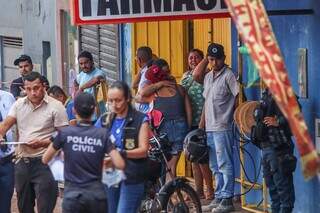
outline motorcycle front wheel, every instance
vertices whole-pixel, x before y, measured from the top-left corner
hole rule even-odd
[[[201,205],[200,200],[195,191],[187,182],[180,182],[177,184],[175,184],[163,193],[160,199],[160,200],[162,211],[160,212],[165,213],[201,213]]]

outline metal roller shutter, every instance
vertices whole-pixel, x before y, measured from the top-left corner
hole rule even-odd
[[[119,50],[118,45],[118,29],[117,25],[100,25],[100,66],[102,70],[108,73],[107,77],[111,80],[118,80],[119,78],[119,61],[118,54]]]
[[[97,66],[99,66],[99,29],[97,25],[90,25],[86,26],[80,27],[80,51],[86,50],[92,53],[93,57],[94,57],[94,61]]]
[[[119,70],[119,58],[118,25],[89,25],[87,26],[81,26],[79,29],[80,37],[79,35],[80,41],[80,51],[85,50],[89,51],[93,54],[95,65],[105,72],[108,81],[113,81],[118,80],[120,75]]]

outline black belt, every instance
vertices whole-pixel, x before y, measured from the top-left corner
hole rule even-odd
[[[85,189],[94,187],[95,186],[103,186],[101,180],[94,180],[89,182],[83,183],[76,183],[68,181],[64,181],[64,185],[65,189],[67,187],[74,187],[85,188]]]
[[[0,165],[3,165],[7,163],[12,162],[13,156],[13,154],[10,154],[10,155],[0,158]]]
[[[263,141],[265,142],[261,142],[260,145],[261,148],[265,148],[272,147],[273,146],[271,142],[267,141]]]
[[[27,164],[30,163],[40,161],[42,160],[42,156],[38,156],[40,157],[22,157],[19,159],[18,160],[18,161],[22,161]]]

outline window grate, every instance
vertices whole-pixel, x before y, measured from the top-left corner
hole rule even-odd
[[[3,45],[13,47],[17,47],[21,48],[23,47],[22,38],[12,37],[3,37]]]

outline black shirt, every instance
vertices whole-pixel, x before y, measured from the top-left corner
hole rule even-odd
[[[73,183],[80,184],[92,182],[101,180],[102,170],[102,166],[103,160],[105,153],[109,153],[114,147],[109,139],[109,135],[108,131],[104,128],[97,128],[93,126],[89,125],[80,124],[76,126],[70,126],[62,128],[54,138],[53,143],[53,147],[57,150],[61,148],[64,152],[64,158],[65,164],[64,171],[65,181]]]
[[[23,78],[21,77],[18,78],[13,80],[10,86],[10,91],[13,95],[16,98],[20,96],[21,89],[19,88],[22,87],[22,89],[24,85]]]
[[[13,95],[16,98],[21,96],[21,88],[25,87],[24,86],[24,84],[23,77],[19,77],[19,78],[13,80],[10,86],[10,91]],[[45,86],[47,87],[45,88],[49,88],[50,86],[48,79],[44,76],[42,74],[42,81],[43,81]]]

